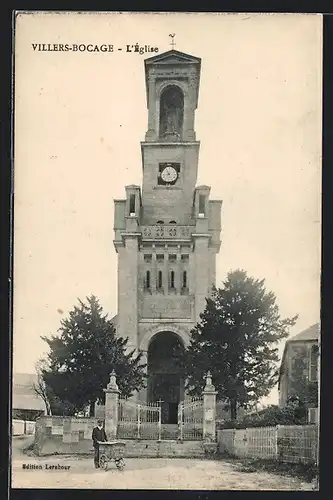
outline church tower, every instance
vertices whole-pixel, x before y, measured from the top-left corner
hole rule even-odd
[[[184,382],[180,378],[175,360],[178,351],[188,344],[191,330],[199,319],[199,314],[205,309],[205,299],[210,293],[215,280],[216,255],[220,248],[221,214],[222,200],[210,200],[210,186],[196,186],[200,143],[196,140],[195,125],[195,113],[198,103],[201,62],[199,58],[175,50],[171,50],[145,60],[145,74],[148,117],[148,125],[144,140],[141,144],[142,160],[142,187],[135,185],[126,186],[126,200],[115,200],[114,225],[114,243],[118,258],[118,301],[117,332],[119,336],[128,337],[130,348],[143,351],[148,367],[148,386],[138,396],[140,400],[163,401],[162,414],[164,422],[170,423],[177,422],[177,405],[184,397]]]

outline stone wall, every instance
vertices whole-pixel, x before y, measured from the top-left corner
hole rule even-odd
[[[218,451],[220,454],[227,455],[234,455],[234,439],[235,429],[224,429],[223,431],[219,430],[217,432]]]
[[[92,430],[97,424],[97,417],[82,418],[78,417],[62,417],[58,416],[54,417],[46,416],[42,416],[36,420],[34,448],[35,452],[39,455],[46,455],[58,453],[61,454],[83,454],[92,453],[93,449],[92,442]]]
[[[35,430],[35,421],[26,421],[18,419],[13,419],[12,422],[12,434],[13,436],[22,435],[29,435],[34,434]]]
[[[163,318],[172,319],[181,319],[186,318],[191,319],[193,314],[192,312],[194,305],[193,297],[182,297],[178,295],[172,296],[144,295],[142,294],[140,303],[141,307],[140,316],[145,319],[159,319]]]
[[[227,454],[239,457],[246,457],[266,459],[275,459],[283,462],[292,463],[312,463],[317,461],[318,449],[318,425],[304,425],[284,426],[280,425],[275,427],[240,429],[226,429],[217,431],[217,435],[218,449],[221,454]]]
[[[80,455],[93,454],[93,449],[91,436],[93,427],[97,424],[97,418],[53,417],[48,417],[44,416],[37,419],[36,426],[34,448],[35,453],[39,456],[57,454],[67,454]],[[168,440],[164,441],[152,440],[122,439],[126,444],[124,451],[124,457],[199,457],[205,455],[205,449],[202,441],[180,441]]]

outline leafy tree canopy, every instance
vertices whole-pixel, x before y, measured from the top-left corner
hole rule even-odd
[[[289,335],[289,329],[295,324],[297,317],[281,319],[274,293],[265,289],[265,281],[248,277],[246,272],[241,269],[229,273],[221,288],[214,289],[211,297],[206,300],[206,308],[200,316],[200,320],[191,332],[191,341],[181,360],[184,375],[187,379],[187,387],[191,395],[199,394],[203,391],[205,373],[210,370],[219,398],[230,403],[232,419],[236,418],[237,406],[245,407],[259,401],[262,397],[268,395],[272,387],[276,384],[278,376],[278,343]]]
[[[141,363],[141,353],[137,354],[132,351],[128,352],[128,339],[117,337],[115,328],[111,320],[104,314],[97,298],[92,295],[87,297],[85,302],[79,300],[79,304],[70,311],[68,317],[62,320],[58,335],[53,335],[49,338],[45,336],[41,337],[48,345],[50,350],[47,356],[47,367],[41,370],[43,379],[49,391],[59,400],[67,404],[68,413],[72,414],[81,410],[89,404],[93,415],[93,408],[96,401],[103,402],[104,398],[103,388],[105,388],[109,380],[110,373],[115,370],[117,377],[117,382],[122,396],[129,397],[135,390],[139,390],[145,384],[144,364]]]
[[[247,415],[240,419],[224,421],[217,426],[220,428],[236,428],[240,429],[256,427],[269,427],[279,425],[302,425],[306,424],[306,416],[307,418],[306,407],[299,401],[289,401],[285,407],[281,408],[276,405],[270,405],[265,409],[257,413],[254,413]]]

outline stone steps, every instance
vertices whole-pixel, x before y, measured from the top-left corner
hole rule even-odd
[[[186,458],[193,457],[202,457],[205,453],[202,441],[188,441],[170,440],[172,439],[158,441],[150,440],[141,440],[121,439],[126,445],[124,449],[124,457],[130,457],[134,458],[141,457],[149,457],[153,458],[166,457],[182,457]]]

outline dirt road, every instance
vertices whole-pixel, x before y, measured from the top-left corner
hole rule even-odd
[[[222,490],[311,490],[311,483],[302,483],[299,479],[262,472],[240,472],[236,464],[227,460],[171,459],[126,459],[126,466],[123,472],[118,471],[113,463],[107,471],[93,469],[93,458],[77,458],[72,456],[40,457],[25,456],[21,449],[29,444],[29,440],[21,441],[14,439],[13,448],[12,471],[12,488],[78,488],[113,489],[143,489]],[[52,466],[59,466],[63,469],[56,469]]]

